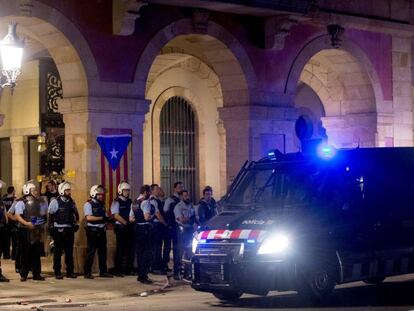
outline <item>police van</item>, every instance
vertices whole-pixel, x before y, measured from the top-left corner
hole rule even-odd
[[[320,146],[314,154],[284,154],[274,151],[260,161],[246,162],[221,202],[225,210],[201,227],[194,237],[192,265],[193,275],[192,287],[199,291],[210,292],[221,300],[236,300],[244,293],[264,295],[273,290],[282,291],[294,290],[304,297],[321,300],[327,297],[337,284],[358,281],[374,284],[381,283],[386,277],[414,272],[414,148],[365,148],[349,150],[337,150],[328,146]]]

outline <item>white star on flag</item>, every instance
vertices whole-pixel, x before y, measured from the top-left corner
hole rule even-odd
[[[110,151],[111,157],[111,159],[116,158],[117,160],[117,155],[119,151],[116,151],[114,147],[113,148],[111,152]]]

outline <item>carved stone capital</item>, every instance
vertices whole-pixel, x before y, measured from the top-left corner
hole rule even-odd
[[[285,40],[289,34],[290,28],[298,23],[297,19],[291,15],[280,15],[271,17],[265,19],[265,49],[273,49],[280,50],[284,48]]]
[[[208,26],[209,16],[210,15],[208,10],[196,9],[195,9],[192,16],[194,32],[199,33],[206,33],[207,31]]]

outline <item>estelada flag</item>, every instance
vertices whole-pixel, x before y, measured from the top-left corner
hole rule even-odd
[[[118,184],[122,181],[128,181],[129,179],[131,166],[130,164],[131,158],[131,137],[132,129],[118,129],[106,128],[101,130],[101,135],[97,136],[97,141],[100,147],[100,151],[98,155],[98,161],[100,169],[98,169],[98,181],[106,190],[105,206],[108,211],[113,200],[116,196]]]

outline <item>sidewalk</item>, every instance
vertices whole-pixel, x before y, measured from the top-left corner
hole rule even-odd
[[[136,281],[136,276],[129,276],[122,278],[101,278],[97,277],[92,280],[84,279],[82,274],[76,279],[70,279],[56,280],[53,275],[50,260],[45,260],[42,257],[42,275],[46,277],[46,281],[33,281],[30,273],[28,281],[24,282],[20,282],[20,276],[14,270],[14,262],[10,260],[2,260],[2,267],[4,275],[10,279],[10,283],[0,283],[0,310],[35,310],[41,305],[60,305],[66,309],[72,307],[81,307],[85,305],[113,302],[126,297],[136,297],[159,292],[165,288],[176,287],[185,285],[184,281],[172,282],[168,283],[167,276],[150,275],[150,277],[155,283],[151,285],[144,285]]]

